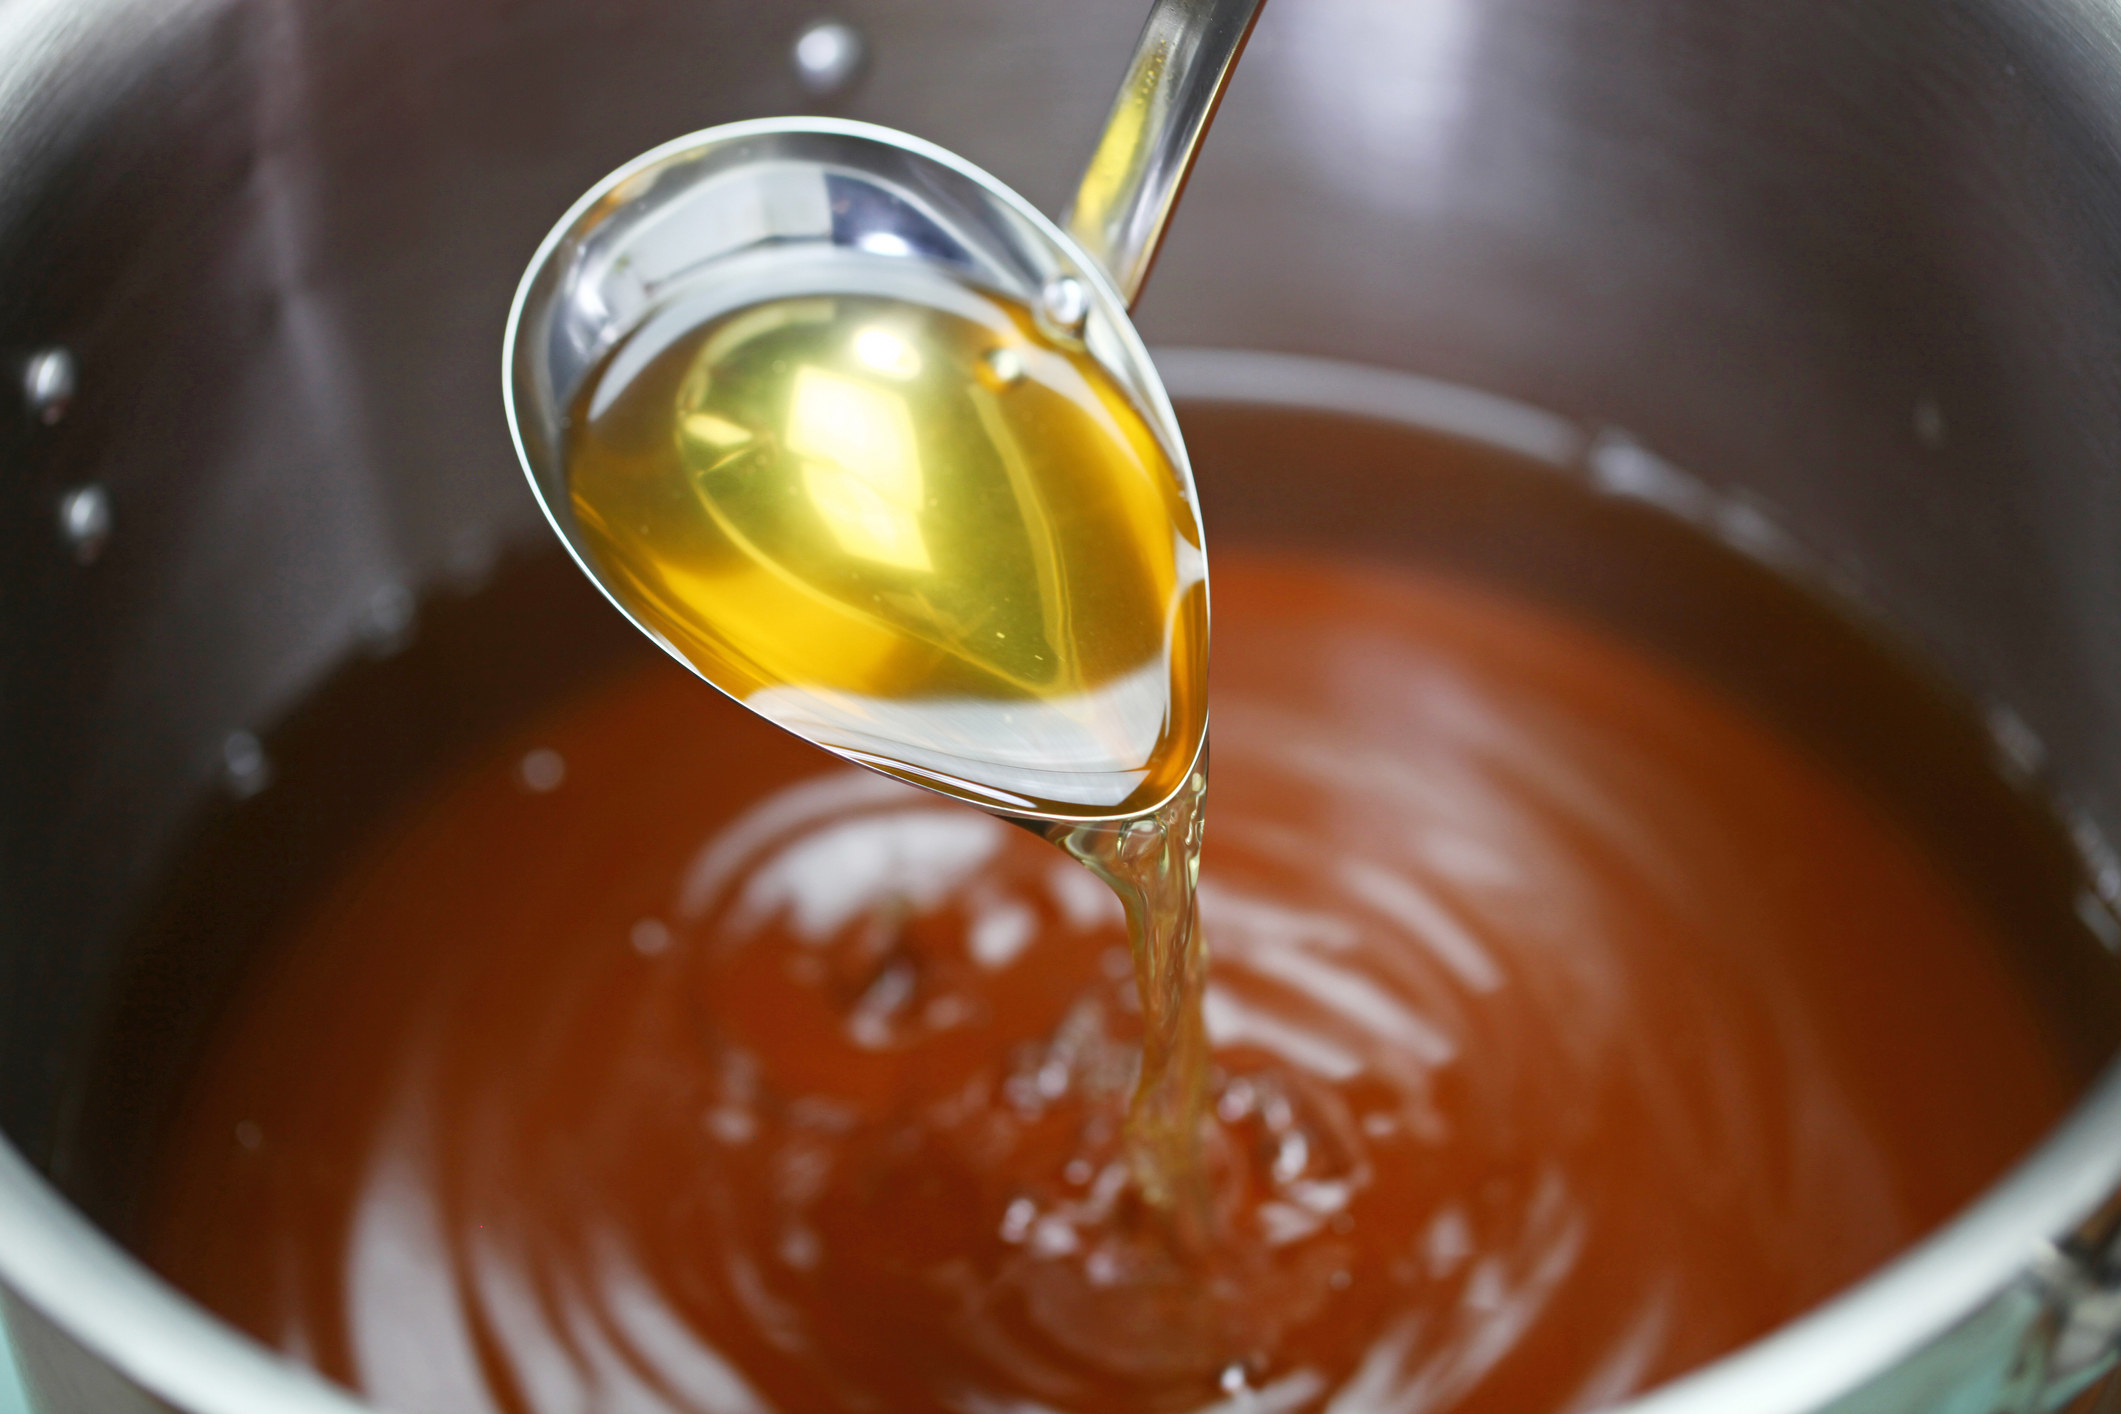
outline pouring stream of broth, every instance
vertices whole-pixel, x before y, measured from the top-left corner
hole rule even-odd
[[[1208,596],[1203,534],[1175,428],[1147,413],[1094,346],[1093,303],[1137,296],[1222,89],[1256,18],[1261,0],[1161,0],[1152,11],[1066,225],[1111,290],[1055,277],[1030,301],[900,260],[887,281],[822,265],[816,285],[701,314],[675,299],[616,339],[578,382],[561,424],[568,542],[602,587],[637,623],[707,680],[775,724],[872,768],[975,804],[1041,832],[1104,879],[1126,907],[1144,1025],[1143,1058],[1127,1124],[1129,1162],[1142,1198],[1187,1249],[1202,1249],[1209,1215],[1199,1137],[1209,1068],[1202,1004],[1207,961],[1194,916],[1206,775]],[[897,238],[861,247],[880,261],[914,253]],[[652,215],[653,186],[613,187]],[[550,241],[524,283],[531,290],[554,247]]]

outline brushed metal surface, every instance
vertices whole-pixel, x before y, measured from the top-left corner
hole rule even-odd
[[[26,1399],[15,1363],[12,1347],[4,1323],[0,1323],[0,1414],[27,1414]]]

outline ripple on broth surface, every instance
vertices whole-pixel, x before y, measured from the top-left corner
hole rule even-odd
[[[1193,1267],[1145,1237],[1117,1148],[1134,1022],[1117,911],[1088,877],[1029,834],[817,756],[662,665],[619,681],[449,782],[354,868],[235,1013],[195,1088],[151,1251],[166,1272],[253,1332],[404,1410],[1196,1409],[1240,1397],[1251,1410],[1554,1410],[1619,1397],[1759,1334],[1865,1272],[1976,1193],[2060,1112],[2064,1079],[1981,920],[1881,812],[1768,726],[1614,638],[1450,579],[1224,555],[1218,559],[1214,779],[1201,903],[1211,950],[1219,1255]],[[532,747],[565,759],[564,783],[534,795],[511,772]]]

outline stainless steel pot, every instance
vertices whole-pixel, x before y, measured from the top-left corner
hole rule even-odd
[[[238,1336],[150,1277],[48,1183],[60,1111],[130,908],[201,792],[259,782],[254,727],[273,719],[355,643],[389,633],[417,586],[469,574],[543,528],[513,469],[494,384],[499,336],[516,273],[555,214],[608,167],[676,133],[745,116],[822,109],[905,127],[960,151],[1052,210],[1088,148],[1139,20],[1140,0],[846,0],[866,61],[817,43],[790,57],[809,10],[751,0],[5,0],[0,5],[0,356],[21,373],[23,406],[0,429],[0,1129],[0,1280],[35,1395],[48,1410],[309,1414],[360,1406]],[[1151,342],[1323,355],[1497,390],[1559,413],[1518,424],[1555,447],[1644,448],[1714,475],[1692,504],[1737,526],[1762,505],[1984,703],[2011,758],[2063,801],[2087,870],[2086,922],[2121,945],[2121,586],[2121,14],[2095,0],[1818,0],[1798,6],[1696,0],[1274,0],[1234,84],[1142,313]],[[1968,1410],[2050,1408],[2090,1386],[2121,1339],[2112,1197],[2121,1186],[2121,1071],[2111,1071],[2045,1145],[1946,1230],[1864,1285],[1772,1337],[1641,1401],[1642,1411]],[[1323,384],[1385,416],[1434,387],[1344,371]],[[1300,365],[1250,365],[1267,395]]]

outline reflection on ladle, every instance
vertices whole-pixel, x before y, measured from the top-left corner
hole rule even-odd
[[[1153,9],[1063,234],[1012,191],[943,150],[890,130],[820,118],[747,123],[707,131],[653,151],[597,184],[546,239],[524,279],[509,321],[504,386],[519,451],[546,514],[581,566],[637,625],[705,679],[765,718],[848,759],[989,810],[1044,833],[1107,880],[1126,904],[1145,1024],[1145,1049],[1129,1131],[1141,1195],[1195,1242],[1206,1224],[1198,1148],[1207,1059],[1199,1006],[1206,960],[1193,918],[1206,766],[1207,569],[1197,496],[1170,404],[1127,315],[1261,0],[1161,0]]]

